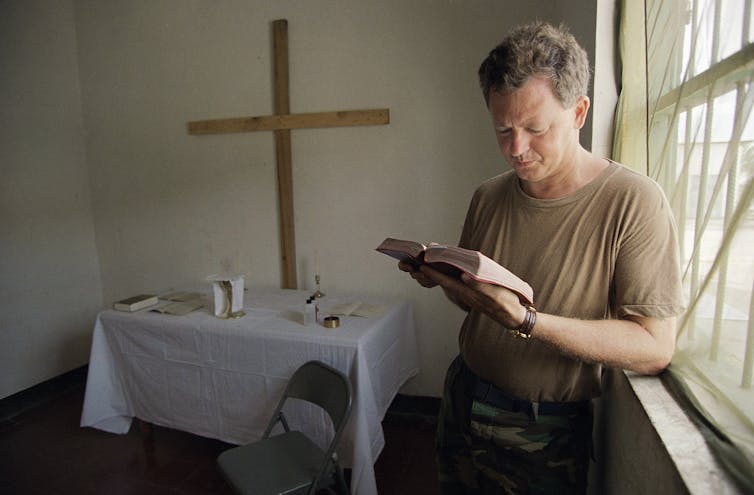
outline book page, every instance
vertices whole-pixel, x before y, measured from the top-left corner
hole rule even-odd
[[[503,286],[517,293],[529,303],[533,304],[534,294],[530,285],[508,270],[480,252],[466,249],[455,246],[429,245],[425,255],[425,261],[432,264],[439,263],[447,264],[461,271],[465,272],[478,281]],[[440,268],[440,270],[452,276],[460,276],[455,271]]]
[[[189,301],[196,300],[201,298],[201,294],[197,292],[177,291],[161,296],[159,298],[171,301],[184,302]]]
[[[434,268],[454,278],[460,277],[460,272],[465,272],[478,281],[502,286],[512,290],[529,303],[533,304],[534,295],[531,286],[511,272],[480,252],[459,247],[440,244],[432,242],[427,246],[414,241],[386,238],[375,250],[400,260],[407,260],[414,261],[417,266],[423,262],[432,264]]]
[[[387,308],[386,306],[370,304],[359,301],[355,302],[349,302],[336,305],[330,309],[329,313],[333,315],[346,316],[350,316],[373,317],[381,315]]]
[[[365,317],[375,317],[380,316],[387,310],[387,306],[375,304],[361,303],[351,315]]]
[[[403,240],[390,238],[386,238],[376,249],[376,250],[399,260],[418,260],[426,248],[426,246],[420,243],[413,241]]]
[[[193,300],[191,301],[184,301],[172,302],[155,308],[150,311],[152,311],[170,315],[181,316],[203,307],[203,304],[197,300]]]

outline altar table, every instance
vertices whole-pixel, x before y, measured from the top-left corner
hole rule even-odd
[[[371,304],[381,304],[384,309],[378,316],[341,316],[340,328],[330,329],[320,325],[304,326],[302,312],[308,293],[294,290],[250,289],[245,295],[244,318],[223,320],[212,315],[212,304],[183,316],[164,315],[147,310],[131,313],[106,310],[97,315],[94,330],[81,425],[121,434],[128,432],[133,418],[236,444],[247,443],[259,439],[290,376],[303,362],[318,359],[342,371],[352,380],[354,396],[351,419],[337,448],[342,465],[352,468],[351,490],[355,494],[376,494],[374,464],[384,445],[381,422],[392,400],[404,382],[419,371],[412,308],[406,301],[361,299]],[[292,427],[298,425],[321,444],[330,436],[331,428],[323,413],[315,408],[302,406],[287,415]],[[320,315],[327,315],[329,308],[355,299],[328,295],[319,300]]]

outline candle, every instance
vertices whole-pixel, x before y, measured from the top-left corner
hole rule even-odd
[[[314,266],[315,276],[318,275],[319,275],[319,262],[318,251],[315,250],[315,261]]]

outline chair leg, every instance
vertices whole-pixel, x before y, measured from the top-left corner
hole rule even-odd
[[[345,481],[343,471],[340,465],[336,463],[336,468],[335,468],[338,487],[341,494],[346,495],[350,495],[350,491]]]

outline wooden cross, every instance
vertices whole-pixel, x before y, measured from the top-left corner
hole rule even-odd
[[[276,150],[278,197],[280,224],[281,277],[281,288],[297,288],[291,156],[291,129],[373,125],[384,125],[389,123],[389,109],[355,110],[311,113],[291,114],[289,108],[289,84],[287,19],[273,20],[274,80],[274,114],[265,116],[218,119],[188,122],[188,134],[212,134],[263,131],[274,130]]]

